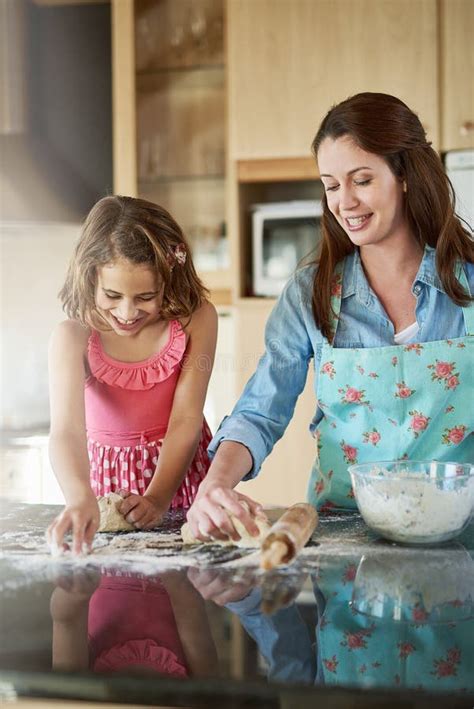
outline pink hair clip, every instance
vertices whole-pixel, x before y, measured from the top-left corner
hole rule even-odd
[[[174,249],[174,255],[176,260],[179,265],[183,266],[186,262],[187,255],[186,248],[184,244],[178,244]]]
[[[179,244],[168,252],[167,256],[167,260],[169,265],[172,271],[177,262],[181,267],[185,264],[187,256],[186,248],[184,244]]]

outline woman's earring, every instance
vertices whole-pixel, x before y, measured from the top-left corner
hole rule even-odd
[[[405,179],[403,182],[403,186],[402,188],[404,193],[408,192],[407,191],[407,185]]]

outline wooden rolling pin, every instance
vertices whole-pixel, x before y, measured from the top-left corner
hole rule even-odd
[[[268,570],[283,564],[291,563],[310,538],[318,523],[318,513],[312,505],[304,503],[299,503],[290,507],[270,529],[265,536],[261,544],[261,556],[260,565],[263,569]]]

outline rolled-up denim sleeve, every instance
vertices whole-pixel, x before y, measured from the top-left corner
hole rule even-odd
[[[269,455],[276,442],[280,439],[293,415],[296,402],[305,385],[309,362],[313,356],[313,347],[306,327],[301,298],[301,289],[297,275],[290,280],[277,302],[268,320],[265,330],[265,352],[259,362],[257,369],[247,384],[231,415],[224,419],[209,446],[208,451],[210,458],[214,456],[220,443],[226,440],[236,441],[246,446],[253,458],[253,467],[243,480],[251,479],[257,475],[265,458]]]

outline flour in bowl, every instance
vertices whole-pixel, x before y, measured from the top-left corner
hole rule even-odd
[[[422,476],[418,479],[407,471],[396,475],[377,478],[356,478],[354,487],[356,499],[362,515],[367,524],[384,536],[396,541],[407,542],[437,542],[453,537],[463,528],[470,518],[474,504],[474,477],[459,482],[456,478],[449,480],[439,481]]]

